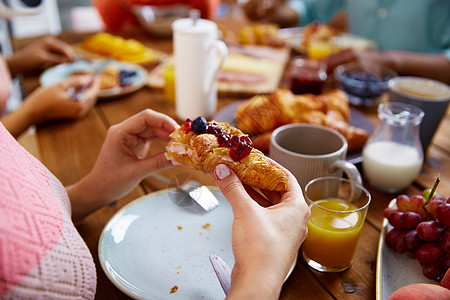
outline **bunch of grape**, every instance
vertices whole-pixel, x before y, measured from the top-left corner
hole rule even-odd
[[[410,252],[415,256],[422,266],[422,271],[424,276],[432,280],[440,281],[450,266],[450,197],[447,199],[439,195],[435,195],[428,200],[422,195],[416,195],[409,197],[406,195],[399,195],[396,199],[396,207],[387,207],[384,211],[384,215],[393,227],[386,235],[385,240],[388,247],[400,253]]]

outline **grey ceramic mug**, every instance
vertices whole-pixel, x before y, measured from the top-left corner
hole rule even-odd
[[[272,133],[270,147],[269,156],[276,161],[288,169],[297,179],[300,185],[304,189],[309,180],[324,176],[332,176],[341,177],[344,171],[350,180],[362,184],[361,176],[354,164],[346,161],[346,157],[348,145],[346,139],[338,132],[327,127],[300,123],[284,125],[278,128]]]
[[[410,104],[421,108],[425,113],[425,115],[420,126],[420,137],[424,153],[425,153],[442,119],[446,112],[450,99],[450,87],[444,83],[434,80],[418,77],[405,76],[393,78],[389,82],[389,100],[393,102],[400,102]]]

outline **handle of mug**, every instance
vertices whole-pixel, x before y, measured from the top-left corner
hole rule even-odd
[[[331,164],[329,168],[330,173],[333,173],[336,169],[340,169],[344,171],[351,183],[351,189],[352,189],[349,200],[352,202],[357,200],[360,196],[361,192],[359,189],[355,189],[354,186],[355,184],[362,185],[362,179],[360,174],[358,170],[354,164],[349,162],[345,160],[338,160]],[[357,191],[359,192],[354,192]]]
[[[216,48],[219,54],[220,60],[219,58],[219,63],[217,64],[212,76],[209,81],[205,82],[204,91],[205,94],[209,94],[209,91],[210,93],[212,87],[212,83],[216,80],[219,72],[225,60],[228,55],[228,49],[226,45],[223,41],[219,40],[215,40],[210,46],[210,50],[213,49],[212,47]]]

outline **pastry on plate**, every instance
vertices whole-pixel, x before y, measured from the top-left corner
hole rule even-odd
[[[277,191],[284,191],[287,186],[287,175],[283,169],[271,163],[263,153],[252,146],[252,142],[249,137],[240,130],[232,126],[225,122],[206,121],[203,117],[199,117],[193,121],[189,119],[178,129],[171,134],[171,138],[166,148],[166,157],[178,163],[186,165],[198,170],[208,173],[213,173],[215,168],[218,164],[225,164],[236,173],[243,183],[255,187],[266,190]]]
[[[366,130],[349,125],[350,111],[348,100],[346,95],[342,90],[336,89],[320,95],[309,94],[295,95],[289,90],[285,89],[279,89],[274,92],[266,95],[257,95],[247,100],[238,107],[235,115],[237,127],[251,135],[255,147],[262,151],[268,151],[270,143],[270,136],[273,130],[283,125],[294,123],[305,123],[329,127],[338,131],[345,137],[348,143],[348,151],[361,150],[368,138],[368,134]]]

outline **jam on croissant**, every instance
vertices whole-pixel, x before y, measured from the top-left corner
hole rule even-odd
[[[213,173],[215,168],[218,164],[225,164],[236,173],[243,183],[255,187],[266,190],[278,191],[282,191],[286,190],[288,180],[287,175],[283,169],[270,163],[266,156],[260,151],[254,148],[249,137],[241,131],[225,122],[207,122],[202,116],[192,121],[189,119],[178,129],[170,135],[171,138],[166,148],[166,157],[169,159],[207,173]]]

